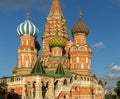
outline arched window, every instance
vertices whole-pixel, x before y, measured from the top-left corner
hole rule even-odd
[[[86,81],[86,77],[84,77],[85,82]]]
[[[76,63],[79,63],[79,57],[76,57]]]
[[[27,85],[24,86],[25,88],[24,92],[25,90],[25,97],[28,97],[28,92]]]
[[[77,80],[77,75],[75,75],[75,80]]]
[[[64,79],[63,84],[63,85],[67,85],[67,79]]]
[[[66,93],[64,96],[65,99],[67,98],[67,97]]]
[[[91,79],[87,78],[87,82],[88,81]]]
[[[56,89],[58,84],[58,80],[54,82],[54,89]]]
[[[35,98],[36,94],[36,86],[35,88],[36,81],[34,81],[33,84],[33,98]]]
[[[72,83],[73,82],[73,78],[71,77],[70,79],[70,83]]]
[[[46,87],[43,81],[41,82],[42,84],[42,93],[43,99],[45,97],[48,87],[49,82],[46,83]]]
[[[88,57],[86,57],[86,63],[88,63]]]
[[[81,77],[81,80],[83,80],[83,77]]]
[[[84,65],[85,64],[81,63],[81,69],[84,69]]]

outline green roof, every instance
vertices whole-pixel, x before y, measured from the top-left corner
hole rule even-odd
[[[70,78],[72,75],[72,73],[70,72],[65,72],[65,75],[58,74],[54,74],[56,73],[49,71],[51,72],[47,72],[47,76],[52,77],[56,78],[54,79],[64,77]]]
[[[57,68],[56,71],[55,75],[56,74],[66,75],[65,74],[65,73],[61,63],[60,63]]]
[[[34,66],[34,67],[31,72],[31,74],[46,74],[46,73],[42,65],[42,64],[38,58]]]

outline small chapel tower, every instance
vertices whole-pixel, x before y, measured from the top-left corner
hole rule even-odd
[[[74,39],[74,43],[72,47],[71,46],[70,57],[71,55],[70,60],[70,69],[74,72],[80,74],[91,74],[91,66],[90,68],[91,62],[91,56],[92,52],[90,47],[88,45],[86,41],[88,34],[89,30],[87,26],[83,21],[82,19],[82,15],[80,15],[80,17],[76,24],[72,27],[72,34]]]
[[[36,61],[38,54],[38,49],[36,47],[36,39],[38,35],[38,31],[39,32],[37,28],[29,19],[29,12],[27,12],[27,19],[22,23],[18,26],[17,31],[20,37],[20,45],[18,49],[18,62],[16,67],[18,76],[20,74],[29,74],[31,71]]]

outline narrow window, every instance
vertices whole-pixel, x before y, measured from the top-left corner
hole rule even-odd
[[[79,63],[79,57],[76,57],[76,63]]]
[[[88,63],[88,57],[86,57],[86,63]]]
[[[84,68],[84,64],[82,62],[81,67],[83,70]]]

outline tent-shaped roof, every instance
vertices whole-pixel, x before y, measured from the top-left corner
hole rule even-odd
[[[42,64],[38,58],[34,66],[34,67],[31,72],[31,74],[46,74],[46,73],[42,65]]]
[[[65,74],[65,73],[61,63],[60,63],[57,68],[56,71],[55,75],[56,74],[66,75]]]
[[[49,13],[48,17],[57,17],[55,16],[59,17],[63,17],[62,18],[64,17],[61,9],[59,0],[53,0],[53,1],[50,12]]]

